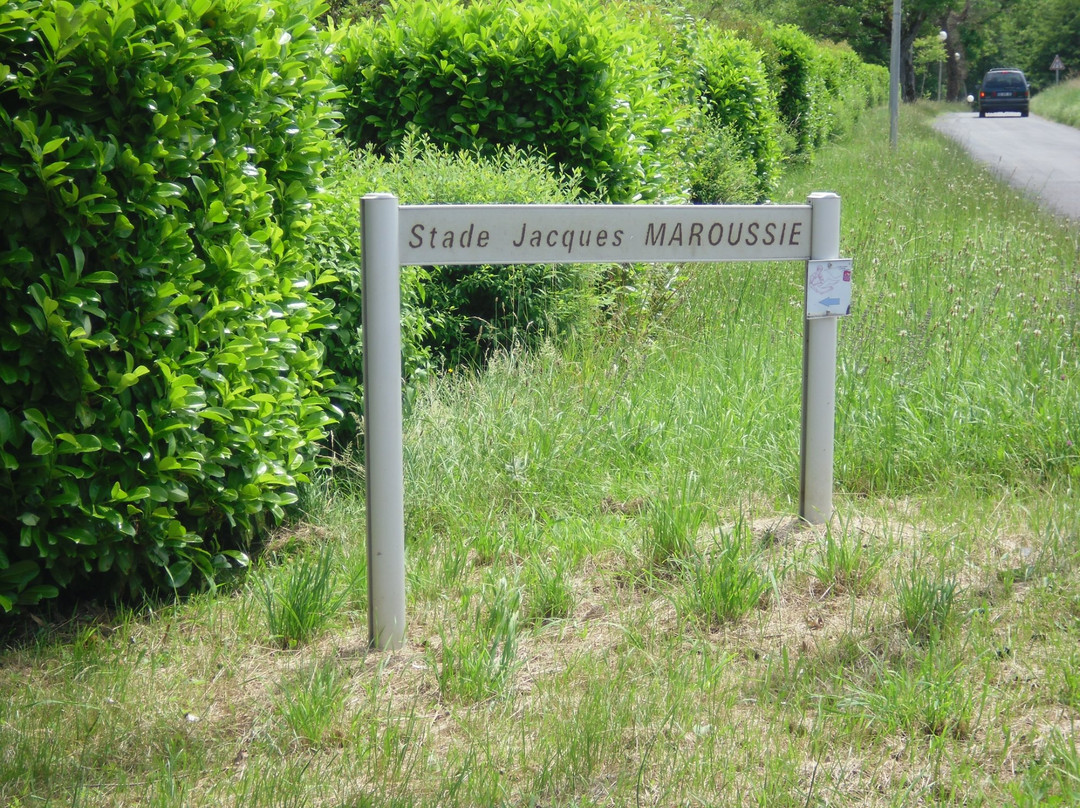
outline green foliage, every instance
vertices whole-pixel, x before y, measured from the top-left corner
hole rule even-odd
[[[305,250],[310,260],[336,282],[323,287],[323,295],[333,304],[333,325],[321,332],[324,368],[333,373],[334,382],[328,393],[343,414],[334,430],[335,441],[346,445],[360,430],[363,374],[362,313],[362,234],[360,201],[365,194],[390,189],[384,178],[388,171],[384,160],[368,152],[352,154],[341,148],[329,171],[324,193],[317,208],[319,226],[311,231],[305,242]],[[431,363],[430,339],[433,319],[440,316],[423,306],[424,285],[429,273],[418,267],[403,267],[401,271],[401,324],[403,375],[407,400],[412,400],[418,383],[424,378]]]
[[[570,578],[571,564],[566,555],[557,555],[553,557],[544,558],[536,556],[530,559],[525,572],[527,594],[527,604],[526,617],[528,622],[536,626],[555,620],[567,618],[572,614],[575,602],[575,598]]]
[[[920,642],[935,641],[941,638],[947,631],[957,592],[956,581],[942,573],[934,575],[914,564],[907,575],[899,575],[895,582],[898,609],[901,621],[913,638]]]
[[[818,58],[824,80],[825,92],[823,103],[828,123],[828,136],[832,138],[844,137],[850,133],[862,112],[870,106],[884,102],[887,91],[887,71],[883,77],[886,83],[881,92],[875,92],[877,70],[868,70],[851,49],[845,45],[826,45],[818,45]]]
[[[979,83],[987,70],[997,67],[1017,67],[1024,70],[1035,96],[1076,75],[1080,69],[1080,15],[1073,0],[1022,0],[1002,8],[1000,12],[990,13],[989,9],[973,19],[961,30],[963,54],[968,66],[968,78],[972,85]],[[1058,75],[1049,68],[1055,56],[1059,56],[1067,69]]]
[[[594,269],[581,265],[515,265],[511,266],[453,266],[406,270],[403,297],[412,318],[407,323],[406,371],[419,366],[419,360],[431,356],[450,366],[481,364],[494,350],[516,346],[535,347],[543,339],[583,324],[595,309],[593,286]],[[349,187],[393,192],[403,204],[450,204],[569,203],[579,195],[575,177],[559,178],[545,161],[511,147],[494,149],[487,158],[473,151],[452,152],[422,139],[407,137],[400,149],[384,159],[370,151],[362,152],[349,168]],[[352,301],[349,316],[339,309],[337,334],[341,335],[358,326],[358,302]],[[330,365],[338,370],[339,349],[331,343]]]
[[[689,48],[701,85],[701,106],[714,113],[715,98],[720,97],[721,120],[738,135],[745,150],[754,156],[764,193],[768,193],[779,174],[780,160],[785,157],[809,158],[828,138],[848,134],[863,110],[884,103],[888,89],[888,70],[863,64],[849,46],[816,42],[793,26],[728,20],[722,29],[699,26],[696,44]]]
[[[760,53],[748,40],[737,37],[735,33],[703,28],[696,42],[694,56],[702,76],[702,104],[715,125],[728,128],[738,139],[745,151],[754,161],[758,187],[758,198],[766,197],[775,185],[782,156],[777,102]]]
[[[1041,116],[1075,127],[1080,127],[1080,78],[1076,78],[1044,90],[1033,97],[1031,101],[1031,111]]]
[[[1014,803],[1018,808],[1053,808],[1074,805],[1080,802],[1080,752],[1077,748],[1075,737],[1071,733],[1065,736],[1055,730],[1044,749],[1039,754],[1011,790]]]
[[[646,562],[653,568],[675,567],[697,555],[696,543],[697,535],[708,517],[708,509],[703,500],[701,484],[696,476],[691,475],[678,490],[660,497],[649,506],[644,553]]]
[[[741,618],[758,606],[769,588],[768,573],[762,570],[749,545],[749,538],[740,524],[729,534],[721,534],[715,548],[682,565],[683,586],[675,598],[680,611],[712,628]]]
[[[321,8],[304,0],[258,3],[163,0],[88,0],[77,5],[13,0],[0,14],[0,267],[0,608],[34,600],[70,586],[117,594],[155,587],[179,590],[214,577],[266,520],[280,518],[314,464],[315,447],[328,421],[319,347],[312,333],[326,321],[326,309],[313,289],[327,282],[297,248],[310,223],[313,196],[335,123],[332,86],[322,70],[326,40],[308,21]]]
[[[294,672],[280,683],[279,690],[274,699],[275,708],[298,741],[316,748],[334,740],[332,730],[345,708],[347,675],[332,658],[315,662],[303,669]]]
[[[520,664],[516,658],[520,611],[520,590],[502,577],[496,582],[486,582],[480,594],[480,604],[473,604],[470,591],[463,594],[463,604],[468,612],[468,618],[462,623],[469,628],[454,637],[443,633],[441,653],[436,675],[440,691],[444,696],[460,699],[466,703],[499,696]]]
[[[315,551],[303,554],[299,559],[276,575],[271,571],[258,581],[259,593],[266,610],[267,625],[271,639],[284,648],[296,647],[316,635],[341,608],[345,600],[345,593],[340,591],[334,565],[334,545],[326,544]]]
[[[817,559],[813,563],[811,569],[819,584],[823,594],[833,594],[848,593],[863,594],[868,591],[885,561],[884,553],[863,543],[858,534],[845,525],[838,531],[827,525],[824,542]]]
[[[734,204],[755,202],[760,194],[756,163],[747,153],[734,129],[722,124],[714,117],[703,114],[699,123],[689,135],[687,153],[692,165],[690,172],[690,197],[693,202],[708,204]]]
[[[635,19],[635,11],[620,5],[600,5],[589,0],[555,0],[541,5],[512,0],[467,4],[458,0],[405,0],[389,5],[381,20],[364,20],[352,28],[343,47],[339,80],[350,92],[345,104],[346,132],[353,143],[392,151],[412,132],[424,132],[444,145],[487,153],[497,146],[512,145],[546,155],[561,171],[580,170],[583,191],[610,201],[661,200],[681,196],[680,180],[665,173],[666,158],[674,148],[673,132],[683,108],[671,72],[649,27]]]
[[[825,141],[830,131],[830,124],[825,105],[827,90],[825,74],[819,55],[819,48],[810,37],[793,26],[783,25],[770,28],[769,36],[774,46],[777,60],[777,78],[779,82],[778,103],[781,118],[795,138],[795,155],[808,156]]]

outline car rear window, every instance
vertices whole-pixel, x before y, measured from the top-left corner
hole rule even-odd
[[[1015,73],[997,73],[986,76],[983,87],[987,89],[1009,89],[1022,90],[1027,85],[1021,74]]]

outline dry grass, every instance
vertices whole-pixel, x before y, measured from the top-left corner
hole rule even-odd
[[[453,624],[464,613],[453,601],[495,570],[474,564],[459,590],[412,606],[408,645],[393,654],[368,651],[364,614],[346,614],[316,642],[293,652],[264,641],[252,592],[177,606],[148,617],[121,620],[107,614],[58,643],[6,653],[0,683],[9,700],[3,720],[5,757],[21,752],[82,783],[83,804],[139,804],[162,793],[164,772],[175,771],[184,805],[240,804],[264,782],[289,782],[290,799],[313,805],[365,804],[361,796],[414,804],[472,804],[487,794],[513,804],[546,803],[683,805],[720,796],[780,804],[1002,804],[1009,788],[1058,735],[1070,735],[1077,710],[1056,699],[1055,663],[1069,631],[1040,623],[1030,610],[1045,604],[1045,581],[1016,581],[1005,596],[999,571],[1043,539],[1023,528],[1025,513],[1000,502],[994,508],[1003,528],[952,552],[962,556],[963,619],[938,651],[957,661],[954,685],[977,696],[962,727],[936,733],[901,716],[905,705],[872,698],[882,682],[918,666],[925,655],[902,629],[891,597],[890,578],[908,568],[912,552],[943,541],[962,526],[926,522],[918,500],[851,504],[842,527],[886,552],[889,560],[863,595],[822,592],[808,566],[823,545],[824,527],[805,528],[782,514],[747,519],[746,526],[771,569],[785,571],[761,607],[743,619],[707,631],[681,618],[672,601],[676,580],[643,576],[631,558],[614,555],[588,560],[573,571],[576,608],[571,616],[520,635],[514,674],[498,697],[474,702],[445,698],[436,679],[442,638],[474,627]],[[314,664],[332,665],[342,674],[344,709],[317,746],[291,735],[274,704],[282,684]],[[62,799],[42,772],[38,779],[0,787],[7,804],[30,804],[31,795]],[[717,528],[699,534],[698,546],[709,547]],[[512,576],[512,563],[497,573]]]

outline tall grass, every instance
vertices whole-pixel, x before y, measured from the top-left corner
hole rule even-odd
[[[269,637],[276,643],[288,648],[294,647],[309,640],[322,630],[337,613],[345,601],[345,594],[338,585],[338,573],[334,563],[335,547],[331,544],[327,544],[301,555],[294,563],[283,570],[272,570],[265,572],[256,584],[264,606]]]
[[[1031,101],[1031,108],[1034,113],[1061,123],[1075,127],[1080,127],[1080,78],[1074,78],[1063,83],[1048,87],[1033,97]]]
[[[776,198],[787,203],[825,189],[842,194],[843,252],[855,260],[853,314],[839,325],[835,521],[819,529],[796,524],[804,267],[793,264],[663,268],[667,307],[637,329],[579,334],[566,346],[501,356],[484,375],[454,374],[422,388],[406,425],[408,643],[395,654],[369,651],[363,590],[363,479],[338,468],[309,508],[324,556],[312,550],[253,573],[252,585],[143,613],[107,613],[41,631],[0,658],[0,805],[36,805],[723,805],[822,806],[1069,804],[1079,792],[1073,726],[1080,694],[1080,454],[1080,236],[985,174],[928,127],[923,107],[903,108],[900,148],[889,150],[885,111],[866,117],[852,137],[789,174]],[[319,618],[293,627],[273,622],[294,612]]]

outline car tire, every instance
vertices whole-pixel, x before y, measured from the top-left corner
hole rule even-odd
[[[986,116],[986,112],[982,110],[980,110],[979,113],[979,117],[981,118],[985,118]]]
[[[1029,116],[1029,112],[1027,111],[1022,111],[1021,113],[1021,117],[1024,118],[1028,117]]]

